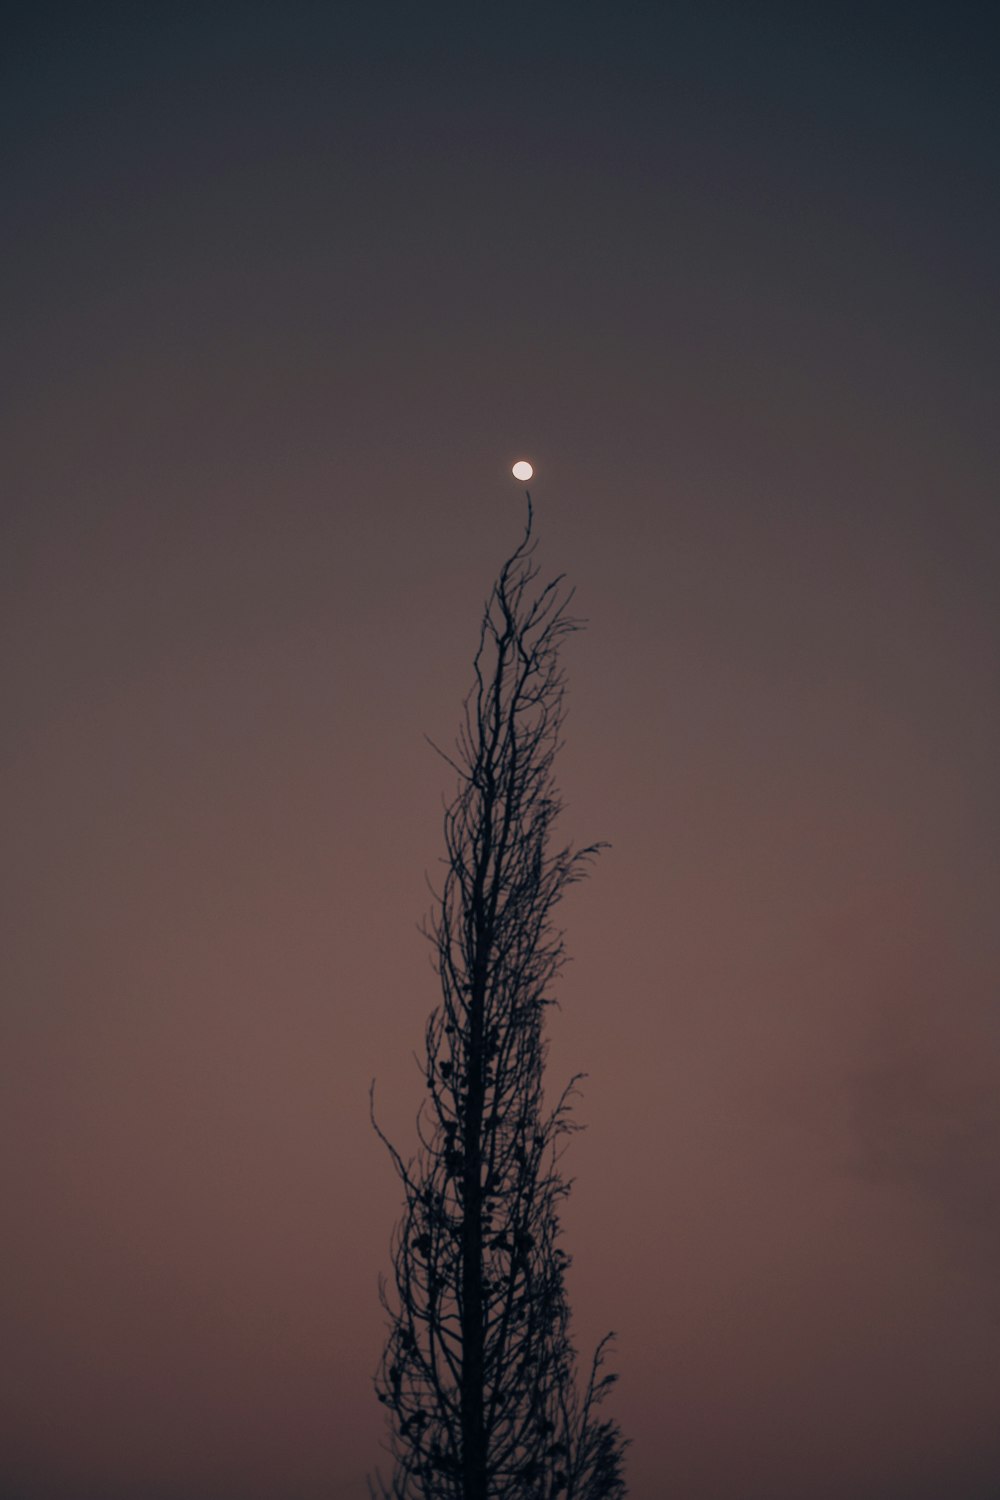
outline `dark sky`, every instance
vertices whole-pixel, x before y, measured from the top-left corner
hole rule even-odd
[[[422,737],[447,743],[456,727],[482,600],[524,517],[510,462],[531,458],[544,569],[569,572],[590,627],[570,643],[565,836],[614,846],[564,908],[571,956],[553,1026],[552,1079],[587,1070],[566,1232],[580,1345],[615,1327],[633,1500],[995,1500],[1000,1493],[1000,1153],[997,268],[1000,264],[996,43],[982,5],[802,4],[353,5],[15,5],[0,50],[2,129],[2,881],[0,1496],[19,1500],[361,1500],[382,1432],[370,1382],[383,1339],[375,1286],[399,1203],[394,1177],[366,1122],[372,1075],[388,1130],[405,1146],[421,1085],[412,1057],[436,989],[420,934],[450,778]]]

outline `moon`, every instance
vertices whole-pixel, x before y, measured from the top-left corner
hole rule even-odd
[[[531,479],[534,471],[532,465],[525,460],[518,460],[512,467],[511,471],[513,476],[520,481],[527,481]]]

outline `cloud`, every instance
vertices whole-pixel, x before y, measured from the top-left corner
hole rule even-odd
[[[875,1014],[863,1056],[846,1077],[850,1133],[848,1167],[854,1174],[872,1184],[895,1184],[919,1194],[957,1229],[994,1258],[1000,1249],[1000,1195],[996,1163],[1000,1160],[1000,1100],[995,1087],[993,1050],[987,1028],[977,1023],[977,1008],[971,1001],[943,993],[931,999],[917,995],[883,999]]]

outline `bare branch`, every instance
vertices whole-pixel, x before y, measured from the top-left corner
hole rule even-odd
[[[583,1393],[578,1392],[564,1281],[570,1260],[560,1243],[559,1206],[571,1187],[558,1168],[568,1138],[577,1128],[570,1111],[582,1074],[573,1077],[549,1110],[543,1097],[544,1014],[566,955],[553,912],[568,886],[583,878],[603,844],[552,849],[551,834],[562,807],[553,771],[564,719],[565,678],[558,658],[561,641],[583,623],[568,613],[573,594],[561,576],[539,587],[530,494],[526,530],[487,598],[454,754],[437,751],[456,774],[456,792],[444,812],[445,874],[426,931],[441,987],[441,1002],[427,1021],[421,1069],[428,1093],[417,1120],[418,1154],[407,1162],[378,1127],[371,1088],[371,1123],[388,1150],[404,1191],[403,1213],[392,1242],[394,1298],[381,1287],[390,1330],[375,1383],[378,1397],[388,1410],[392,1479],[370,1482],[371,1495],[389,1500],[619,1500],[625,1493],[621,1467],[625,1444],[615,1424],[596,1415],[614,1377],[601,1374],[608,1340],[598,1346]]]

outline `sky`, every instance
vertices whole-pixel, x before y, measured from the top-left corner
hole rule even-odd
[[[2,755],[0,1496],[24,1500],[362,1500],[383,1433],[371,1382],[385,1331],[376,1293],[400,1199],[390,1164],[367,1124],[372,1077],[384,1127],[405,1149],[422,1089],[414,1057],[437,991],[423,938],[451,773],[428,746],[456,732],[483,600],[525,517],[511,462],[530,458],[542,571],[568,574],[589,627],[566,645],[570,709],[560,767],[565,838],[612,845],[563,908],[570,957],[552,1018],[551,1083],[584,1070],[564,1240],[580,1352],[612,1328],[632,1500],[995,1500],[1000,1493],[1000,1055],[997,294],[1000,230],[995,36],[980,5],[635,3],[59,5],[14,5],[0,54],[3,181],[0,496]]]

